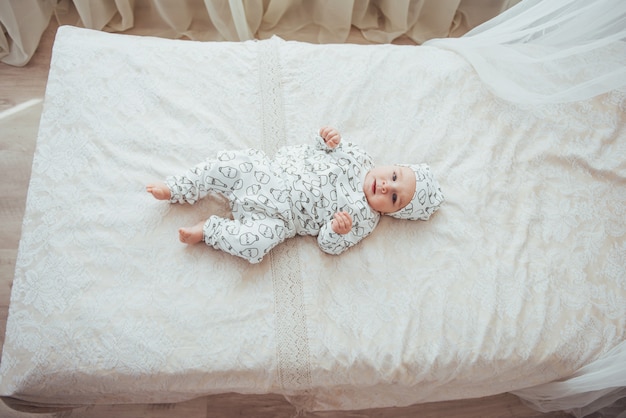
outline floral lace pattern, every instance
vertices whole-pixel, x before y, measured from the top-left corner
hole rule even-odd
[[[216,392],[283,393],[300,406],[312,409],[353,409],[482,396],[523,388],[566,377],[626,339],[626,95],[618,91],[581,103],[524,107],[494,99],[464,60],[452,52],[429,47],[331,45],[319,46],[277,39],[239,43],[206,43],[125,36],[61,27],[55,45],[25,215],[0,372],[0,394],[40,403],[75,404],[130,402],[174,402]],[[337,258],[320,252],[312,237],[298,237],[279,245],[263,263],[255,266],[204,246],[186,247],[178,242],[177,227],[194,224],[211,213],[228,214],[223,201],[210,199],[192,207],[169,205],[151,198],[142,187],[222,149],[260,147],[270,154],[280,145],[308,142],[310,132],[326,124],[338,127],[346,140],[361,145],[379,164],[427,162],[446,194],[446,201],[427,223],[384,218],[370,237]]]

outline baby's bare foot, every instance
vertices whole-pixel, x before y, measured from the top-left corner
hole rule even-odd
[[[158,183],[156,184],[150,184],[146,186],[146,191],[152,194],[156,199],[161,200],[169,200],[171,197],[171,193],[169,189],[166,184],[162,183]]]
[[[179,238],[181,242],[188,244],[197,244],[203,240],[203,230],[204,222],[201,222],[191,227],[181,228],[179,230]]]

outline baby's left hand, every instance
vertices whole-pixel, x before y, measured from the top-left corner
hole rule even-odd
[[[341,136],[338,130],[334,128],[330,127],[321,128],[319,133],[328,147],[332,149],[336,148],[340,144],[341,140]]]
[[[352,227],[352,218],[350,214],[346,211],[343,211],[335,213],[334,218],[331,225],[334,232],[338,234],[345,234],[349,233]]]

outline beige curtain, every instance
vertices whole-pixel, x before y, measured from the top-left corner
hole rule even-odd
[[[125,32],[171,38],[184,38],[207,41],[262,39],[276,35],[289,39],[318,43],[345,43],[353,27],[369,42],[388,43],[402,37],[419,44],[431,38],[458,36],[515,4],[520,0],[128,0],[5,0],[0,2],[0,59],[9,65],[25,65],[33,54],[41,36],[53,14],[59,23],[112,32]]]
[[[10,0],[8,1],[0,1],[0,58],[2,62],[12,65],[24,65],[29,61],[36,49],[42,34],[47,27],[54,8],[53,1],[23,0]]]

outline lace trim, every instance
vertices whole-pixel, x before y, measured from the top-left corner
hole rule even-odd
[[[278,47],[279,39],[273,38],[269,40],[258,42],[259,48],[258,59],[261,97],[262,139],[264,151],[271,155],[275,154],[280,147],[286,145],[285,132],[284,109],[280,77],[281,73],[278,51]]]
[[[308,337],[304,301],[304,294],[298,248],[295,242],[276,246],[269,255],[271,265],[275,304],[275,312],[276,344],[279,384],[282,389],[288,392],[311,388],[311,376]],[[284,111],[280,78],[281,72],[278,51],[279,40],[259,41],[259,66],[262,115],[263,142],[264,150],[269,154],[274,154],[285,142],[285,134]]]

